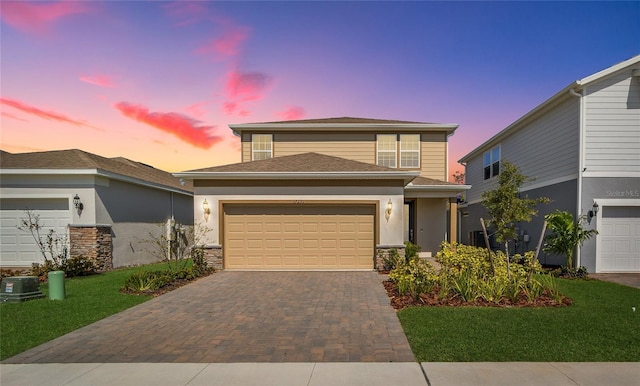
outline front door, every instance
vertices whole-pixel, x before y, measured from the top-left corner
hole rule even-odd
[[[415,244],[415,201],[405,201],[404,208],[404,240]]]

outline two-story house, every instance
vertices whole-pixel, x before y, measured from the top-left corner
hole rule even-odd
[[[366,269],[381,268],[380,256],[394,247],[403,254],[405,241],[411,241],[421,246],[423,251],[436,253],[442,240],[456,240],[456,195],[469,187],[447,182],[447,165],[448,137],[454,133],[456,125],[354,118],[331,118],[325,119],[229,125],[234,133],[240,137],[242,162],[238,163],[178,173],[173,175],[194,181],[194,222],[207,229],[204,241],[208,257],[214,260],[217,266],[226,269],[276,270],[297,269]]]
[[[552,200],[549,205],[538,205],[539,215],[530,223],[520,224],[520,235],[517,248],[518,252],[535,248],[542,229],[543,216],[557,209],[569,211],[574,215],[586,215],[588,222],[587,227],[595,229],[600,233],[583,245],[574,261],[578,266],[584,266],[591,272],[640,272],[640,55],[570,84],[462,158],[459,162],[466,165],[466,182],[472,186],[466,196],[468,204],[461,206],[462,218],[461,242],[473,244],[482,239],[478,237],[481,227],[479,219],[487,214],[481,204],[482,192],[494,188],[502,161],[507,160],[517,165],[523,174],[536,179],[523,186],[522,193],[532,197],[546,196]],[[567,263],[561,257],[542,253],[540,259],[543,264],[556,265]]]

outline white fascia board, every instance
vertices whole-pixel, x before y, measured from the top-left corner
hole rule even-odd
[[[372,131],[372,129],[383,130],[393,130],[422,131],[426,130],[433,131],[447,131],[450,135],[460,126],[456,124],[406,123],[347,123],[343,124],[335,123],[302,123],[298,124],[292,123],[262,123],[260,124],[230,124],[229,126],[236,135],[240,134],[243,130],[258,131],[298,131],[303,128],[306,131],[326,131],[330,129],[348,129],[352,131]]]
[[[98,169],[15,169],[11,169],[0,169],[0,175],[66,175],[94,175],[98,174]]]
[[[162,190],[190,196],[194,194],[188,191],[169,187],[164,185],[157,184],[139,179],[118,174],[98,169],[0,169],[0,175],[78,175],[101,176],[111,179]]]
[[[577,82],[582,88],[588,84],[601,79],[627,67],[640,63],[640,54],[627,60],[610,67],[577,81]]]
[[[410,185],[405,186],[405,190],[416,191],[452,191],[459,192],[471,189],[471,185],[417,185],[417,186],[409,184]]]

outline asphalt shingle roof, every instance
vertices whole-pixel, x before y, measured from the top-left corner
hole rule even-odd
[[[350,160],[338,157],[330,156],[311,152],[301,154],[271,158],[270,159],[238,163],[194,170],[188,172],[220,172],[237,173],[241,172],[254,173],[307,172],[311,173],[320,172],[398,172],[398,170],[367,163]]]
[[[193,192],[192,182],[184,180],[184,185],[169,173],[151,166],[122,157],[108,158],[76,149],[12,154],[4,151],[0,152],[0,169],[50,169],[54,170],[95,169],[163,186],[188,192]]]

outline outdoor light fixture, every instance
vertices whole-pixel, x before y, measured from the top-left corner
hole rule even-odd
[[[81,202],[80,198],[77,193],[73,198],[73,202],[74,206],[78,211],[82,211],[84,207],[83,203]]]
[[[599,206],[597,202],[595,200],[592,207],[592,208],[588,213],[589,220],[594,217],[596,216],[599,211]]]
[[[203,209],[205,220],[208,220],[208,218],[210,214],[210,210],[209,205],[206,199],[203,202],[202,207],[203,205]]]
[[[388,201],[385,213],[385,217],[387,221],[388,221],[391,215],[392,211],[392,207],[393,205],[391,199],[388,200],[390,201]]]

